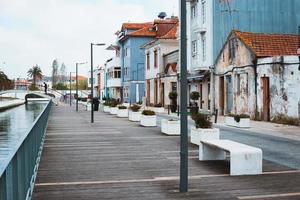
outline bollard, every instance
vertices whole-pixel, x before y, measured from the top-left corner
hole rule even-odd
[[[168,115],[170,115],[170,105],[168,105]]]

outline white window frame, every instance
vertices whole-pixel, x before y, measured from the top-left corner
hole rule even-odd
[[[191,7],[191,18],[193,19],[197,18],[197,4],[193,5]]]
[[[201,3],[201,8],[202,20],[202,24],[205,24],[206,20],[206,0],[202,0]]]
[[[201,45],[202,57],[202,61],[205,62],[206,60],[206,52],[207,48],[206,39],[206,35],[207,34],[203,33],[201,35]]]
[[[197,40],[193,40],[192,43],[192,52],[193,56],[197,54],[198,52],[198,46],[197,48],[198,44],[197,46]]]

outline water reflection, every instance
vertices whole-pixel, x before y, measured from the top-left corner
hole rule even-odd
[[[19,106],[15,108],[11,109],[5,111],[0,113],[0,140],[4,139],[5,136],[8,137],[18,138],[23,135],[27,133],[28,129],[31,128],[32,124],[34,121],[39,115],[46,105],[46,103],[40,103],[34,102],[36,103],[30,103],[26,105]]]

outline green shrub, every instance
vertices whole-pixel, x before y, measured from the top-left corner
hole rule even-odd
[[[270,122],[283,124],[290,125],[300,126],[299,122],[299,118],[288,117],[288,116],[281,114],[280,114],[276,116],[271,120],[272,121]]]
[[[34,84],[30,84],[32,85],[29,85],[28,89],[31,91],[34,91],[39,90]]]
[[[105,101],[103,105],[106,106],[111,106],[111,102],[109,101]]]
[[[111,101],[110,102],[110,107],[117,107],[118,104],[117,101],[113,100]]]
[[[136,105],[138,104],[134,104],[129,108],[134,112],[138,112],[141,107],[142,106]]]
[[[159,108],[162,107],[162,104],[160,103],[156,104],[153,106]]]
[[[246,114],[236,114],[228,113],[227,116],[229,117],[233,117],[235,121],[239,123],[240,121],[240,119],[245,118],[250,118],[250,116]]]
[[[118,106],[118,109],[123,110],[128,109],[126,108],[128,107],[124,106],[120,105],[122,106]]]
[[[68,88],[65,84],[61,83],[58,83],[52,86],[52,88],[56,90],[67,90]]]
[[[199,99],[200,95],[199,92],[194,91],[190,93],[190,98],[195,101]]]
[[[211,115],[209,114],[197,113],[192,116],[193,121],[194,120],[196,127],[196,128],[200,128],[207,129],[212,128]]]
[[[155,112],[151,110],[144,110],[142,113],[142,114],[147,116],[151,116],[155,115]]]
[[[171,91],[168,96],[169,96],[169,99],[172,100],[177,100],[178,95],[176,91]]]

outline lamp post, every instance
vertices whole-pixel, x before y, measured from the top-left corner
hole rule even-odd
[[[187,53],[186,49],[187,45],[186,34],[187,36],[186,25],[186,0],[180,0],[180,21],[181,25],[180,32],[180,84],[180,109],[181,113],[180,118],[181,124],[180,129],[181,127],[180,146],[180,192],[188,192],[188,141],[187,110],[187,95],[183,94],[187,91]]]
[[[93,98],[93,46],[103,46],[106,44],[104,43],[95,43],[97,44],[91,43],[91,80],[90,78],[91,84],[91,123],[94,123],[94,113]]]
[[[71,105],[71,76],[72,72],[70,72],[70,82],[69,80],[70,88],[70,96],[69,94],[70,102],[70,107]]]
[[[76,98],[77,96],[76,101],[76,111],[78,111],[78,66],[80,65],[87,64],[87,62],[83,62],[81,63],[76,63]]]

